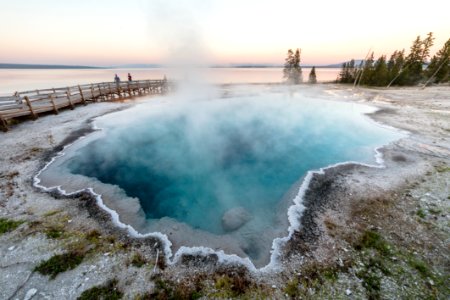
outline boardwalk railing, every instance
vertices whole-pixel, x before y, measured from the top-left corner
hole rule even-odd
[[[112,101],[119,98],[128,97],[145,94],[162,94],[167,92],[169,87],[169,83],[165,80],[147,80],[115,82],[106,82],[74,86],[61,88],[41,89],[28,91],[18,92],[11,96],[0,97],[0,124],[4,131],[8,131],[8,120],[24,116],[30,116],[34,119],[38,118],[38,114],[48,112],[53,112],[57,115],[59,110],[67,107],[74,109],[75,105],[81,103],[85,105],[89,102]]]

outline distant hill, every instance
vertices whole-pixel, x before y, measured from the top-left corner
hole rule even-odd
[[[108,67],[108,68],[117,69],[121,69],[138,68],[159,68],[163,67],[162,65],[158,64],[126,64],[124,65],[120,65]]]
[[[351,61],[347,61],[345,62],[334,64],[327,65],[325,66],[320,66],[323,68],[341,68],[343,64],[343,63],[347,63]],[[359,59],[355,59],[355,66],[359,66],[363,61],[364,63],[364,60]]]
[[[140,68],[145,69],[160,68],[164,68],[164,65],[158,64],[130,64],[120,65],[105,67],[85,66],[69,65],[57,65],[35,64],[24,64],[4,63],[0,63],[0,69],[127,69]],[[251,63],[247,64],[225,64],[211,65],[210,68],[283,68],[283,65],[277,64],[256,64]],[[320,65],[301,65],[302,68],[311,68],[314,66],[317,68],[342,68],[342,63],[336,63],[338,64]],[[357,67],[362,60],[355,60],[355,64]]]
[[[54,65],[34,64],[24,64],[4,63],[0,63],[0,69],[102,69],[101,67],[85,66],[64,65]]]

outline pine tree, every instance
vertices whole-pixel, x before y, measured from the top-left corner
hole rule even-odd
[[[364,62],[364,67],[363,67],[360,79],[360,84],[365,85],[370,85],[373,80],[372,77],[373,77],[374,65],[374,52],[372,52],[368,59]]]
[[[310,72],[309,77],[309,83],[310,83],[314,84],[317,83],[317,79],[316,74],[315,67],[314,65]]]
[[[387,66],[389,75],[388,74],[390,84],[395,84],[400,85],[404,80],[404,76],[403,69],[405,62],[405,51],[404,49],[401,51],[395,51],[391,56]]]
[[[357,71],[355,67],[355,62],[353,58],[350,62],[343,63],[341,71],[337,79],[337,82],[342,83],[353,83],[355,80],[356,75]]]
[[[432,33],[430,32],[427,36],[422,42],[420,35],[415,39],[410,49],[410,54],[406,58],[404,73],[405,78],[404,83],[408,85],[413,85],[418,83],[422,79],[424,74],[423,69],[423,65],[425,64],[430,52],[430,48],[433,44],[434,38]]]
[[[302,82],[303,80],[302,74],[302,70],[300,66],[300,60],[301,62],[300,56],[301,50],[298,48],[297,48],[294,56],[293,75],[294,84],[298,84]]]
[[[449,82],[450,78],[450,38],[444,45],[433,57],[427,69],[426,70],[426,74],[429,79],[430,83],[440,83]]]
[[[286,57],[283,71],[283,76],[288,82],[291,77],[291,71],[294,60],[294,54],[292,50],[293,49],[289,49]]]
[[[381,57],[379,57],[375,64],[370,84],[376,86],[386,86],[389,82],[389,74],[386,62],[386,58],[383,54]]]
[[[285,60],[285,63],[283,71],[283,76],[289,84],[298,84],[302,82],[302,71],[300,65],[300,49],[297,49],[295,53],[290,49],[289,48],[287,56]]]

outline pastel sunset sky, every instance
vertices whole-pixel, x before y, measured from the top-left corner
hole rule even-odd
[[[191,61],[217,64],[240,63],[259,63],[282,64],[288,48],[302,48],[302,63],[321,65],[341,62],[353,58],[364,58],[369,49],[375,50],[375,55],[390,54],[397,49],[408,49],[418,34],[424,38],[429,31],[433,32],[436,38],[432,53],[438,50],[450,36],[450,19],[448,15],[448,2],[443,0],[411,1],[380,0],[374,1],[341,0],[337,1],[317,0],[306,1],[300,0],[129,0],[125,1],[111,0],[0,0],[0,62],[7,63],[64,64],[106,66],[136,63],[163,63],[169,60]]]

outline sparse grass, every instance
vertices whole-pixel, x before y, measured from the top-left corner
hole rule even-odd
[[[198,278],[193,278],[192,283],[190,280],[186,280],[176,283],[171,281],[167,281],[161,278],[155,279],[155,287],[153,291],[139,296],[135,298],[140,300],[155,299],[198,299],[203,296],[202,291],[202,285]]]
[[[94,229],[90,231],[85,235],[86,240],[92,243],[98,243],[100,238],[101,238],[101,233],[97,230]]]
[[[432,275],[431,271],[429,269],[428,265],[423,261],[419,259],[415,258],[410,258],[409,261],[410,266],[419,272],[422,276],[427,277],[431,277]]]
[[[355,248],[358,250],[362,250],[365,248],[371,248],[377,250],[381,255],[386,256],[391,254],[391,250],[389,245],[380,234],[374,231],[368,230],[362,234],[362,235],[359,241],[356,243]]]
[[[61,210],[53,210],[49,211],[42,216],[46,217],[50,217],[57,214],[61,212]]]
[[[63,235],[64,231],[63,229],[56,227],[49,227],[45,232],[47,238],[57,239],[61,237]]]
[[[44,275],[50,275],[50,278],[53,279],[60,273],[69,270],[73,269],[79,265],[83,261],[85,254],[81,252],[69,252],[62,254],[56,255],[52,257],[46,261],[42,261],[39,265],[34,268],[34,270]]]
[[[80,300],[115,300],[123,298],[123,292],[117,287],[118,281],[115,279],[107,281],[104,285],[96,286],[84,291],[77,299]]]
[[[284,292],[291,298],[297,298],[299,293],[298,286],[299,286],[299,282],[297,278],[290,280],[286,285],[284,289]]]
[[[432,208],[428,209],[429,212],[434,215],[437,215],[443,212],[442,211],[441,209],[435,209]]]
[[[25,222],[23,221],[16,221],[3,218],[0,218],[0,235],[14,230],[23,223]]]
[[[226,274],[216,278],[216,282],[215,287],[229,294],[234,297],[236,297],[245,293],[246,291],[250,286],[250,282],[245,276],[241,276],[236,274],[232,275],[230,275]]]
[[[450,167],[448,166],[439,166],[435,168],[437,172],[441,173],[450,172]]]
[[[138,268],[139,268],[146,264],[147,262],[144,257],[140,253],[136,252],[137,253],[134,253],[131,259],[130,263],[134,266]]]
[[[420,217],[422,219],[424,219],[426,216],[426,214],[424,210],[420,208],[416,213],[416,215]]]

